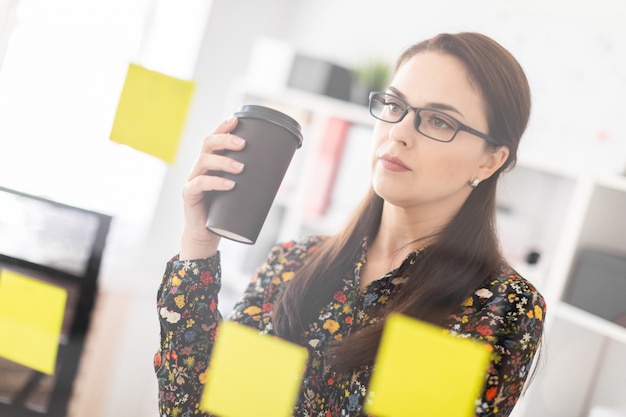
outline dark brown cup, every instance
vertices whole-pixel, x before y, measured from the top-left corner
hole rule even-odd
[[[299,123],[292,118],[281,112],[267,107],[254,105],[244,105],[234,114],[238,119],[238,124],[231,133],[246,139],[246,146],[240,151],[225,151],[225,155],[245,164],[244,171],[237,175],[221,172],[220,176],[233,180],[236,184],[232,191],[210,191],[207,196],[209,203],[209,216],[205,227],[212,232],[235,241],[250,244],[255,243],[296,149],[301,147],[303,139]]]

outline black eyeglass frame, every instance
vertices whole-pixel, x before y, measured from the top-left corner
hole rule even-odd
[[[500,144],[492,137],[468,126],[451,116],[437,109],[422,107],[413,107],[397,96],[386,92],[372,91],[369,96],[369,111],[372,116],[377,119],[389,123],[398,123],[402,121],[410,111],[414,111],[416,116],[414,120],[414,127],[416,131],[432,140],[444,143],[448,143],[453,141],[459,131],[464,131],[479,137],[483,139],[494,146],[500,146]],[[426,110],[443,114],[448,118],[453,119],[458,126],[450,139],[446,141],[434,138],[426,134],[419,130],[419,126],[421,123],[421,117],[420,118],[419,111]],[[397,121],[391,121],[383,119],[375,115],[372,108],[373,99],[377,96],[391,96],[400,103],[404,105],[405,109]]]

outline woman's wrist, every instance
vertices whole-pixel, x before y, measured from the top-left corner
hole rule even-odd
[[[217,253],[220,237],[206,230],[202,233],[184,231],[181,237],[180,243],[179,260],[187,260],[204,259],[212,257]]]

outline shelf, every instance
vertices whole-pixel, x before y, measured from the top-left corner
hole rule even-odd
[[[609,176],[599,176],[596,180],[596,185],[600,186],[618,191],[625,192],[626,194],[626,176],[611,175]]]
[[[616,253],[626,253],[626,224],[623,220],[623,214],[626,209],[626,191],[621,191],[613,186],[622,185],[618,182],[614,181],[611,187],[605,186],[606,183],[595,183],[592,194],[587,205],[587,211],[578,241],[578,249],[586,248],[594,248]]]
[[[305,91],[286,87],[282,89],[278,90],[276,88],[266,89],[256,86],[247,86],[242,83],[239,87],[240,91],[240,95],[249,98],[258,98],[264,102],[271,101],[279,103],[284,106],[307,111],[313,113],[339,117],[356,124],[360,124],[368,126],[373,126],[375,119],[370,115],[367,107],[365,106]]]
[[[626,328],[623,327],[583,310],[564,302],[560,302],[557,306],[556,315],[560,318],[591,331],[621,343],[626,344]]]

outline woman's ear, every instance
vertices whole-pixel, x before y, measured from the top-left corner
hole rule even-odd
[[[486,156],[482,163],[479,167],[476,177],[481,179],[481,181],[487,179],[505,164],[509,156],[510,152],[509,148],[505,146],[500,146],[495,149],[486,151]]]

